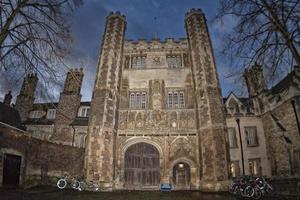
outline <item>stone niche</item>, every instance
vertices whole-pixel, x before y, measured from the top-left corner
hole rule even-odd
[[[165,84],[164,80],[150,80],[149,83],[149,105],[151,109],[155,110],[159,110],[164,108],[164,104],[163,102],[165,94],[164,95],[165,88]]]

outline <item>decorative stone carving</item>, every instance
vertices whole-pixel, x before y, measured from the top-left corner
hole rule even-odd
[[[126,112],[120,112],[119,117],[119,129],[120,129],[122,130],[127,128],[127,119],[128,111],[124,111]]]

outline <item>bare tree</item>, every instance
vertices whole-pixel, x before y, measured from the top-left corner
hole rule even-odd
[[[40,77],[40,80],[44,80],[45,82],[54,81],[59,77],[60,68],[62,68],[63,63],[63,59],[69,52],[71,42],[70,25],[68,21],[70,14],[76,6],[81,4],[81,0],[0,0],[0,28],[0,72],[6,76],[9,75],[22,77],[27,73],[38,73]],[[14,78],[18,77],[10,77]]]
[[[300,66],[300,56],[299,52],[300,46],[300,0],[220,0],[220,4],[217,17],[216,15],[216,20],[226,20],[225,16],[231,16],[236,22],[234,29],[229,33],[225,35],[225,44],[222,52],[229,57],[232,64],[239,65],[239,69],[238,74],[243,69],[256,62],[262,64],[265,68],[269,78],[271,80],[283,70],[287,71],[294,65]]]

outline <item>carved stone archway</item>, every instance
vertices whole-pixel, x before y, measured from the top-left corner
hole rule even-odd
[[[173,167],[172,180],[174,187],[174,189],[181,190],[188,190],[190,189],[191,181],[191,169],[190,165],[185,162],[177,162]]]
[[[158,187],[160,180],[160,157],[159,152],[153,145],[143,142],[138,143],[134,144],[127,148],[124,155],[124,174],[125,186],[131,188],[129,187],[133,187],[136,189],[140,189],[144,187]]]

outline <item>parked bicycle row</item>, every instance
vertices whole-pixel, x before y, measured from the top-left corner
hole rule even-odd
[[[239,197],[249,198],[256,199],[261,199],[267,194],[272,192],[273,191],[273,187],[262,177],[243,176],[233,180],[230,186],[229,191],[231,193]]]
[[[71,178],[67,176],[63,176],[65,177],[59,179],[57,182],[57,187],[62,190],[68,188],[69,188],[80,191],[84,190],[93,191],[99,191],[100,189],[99,185],[90,181],[85,180],[81,179],[77,179],[73,177]]]

